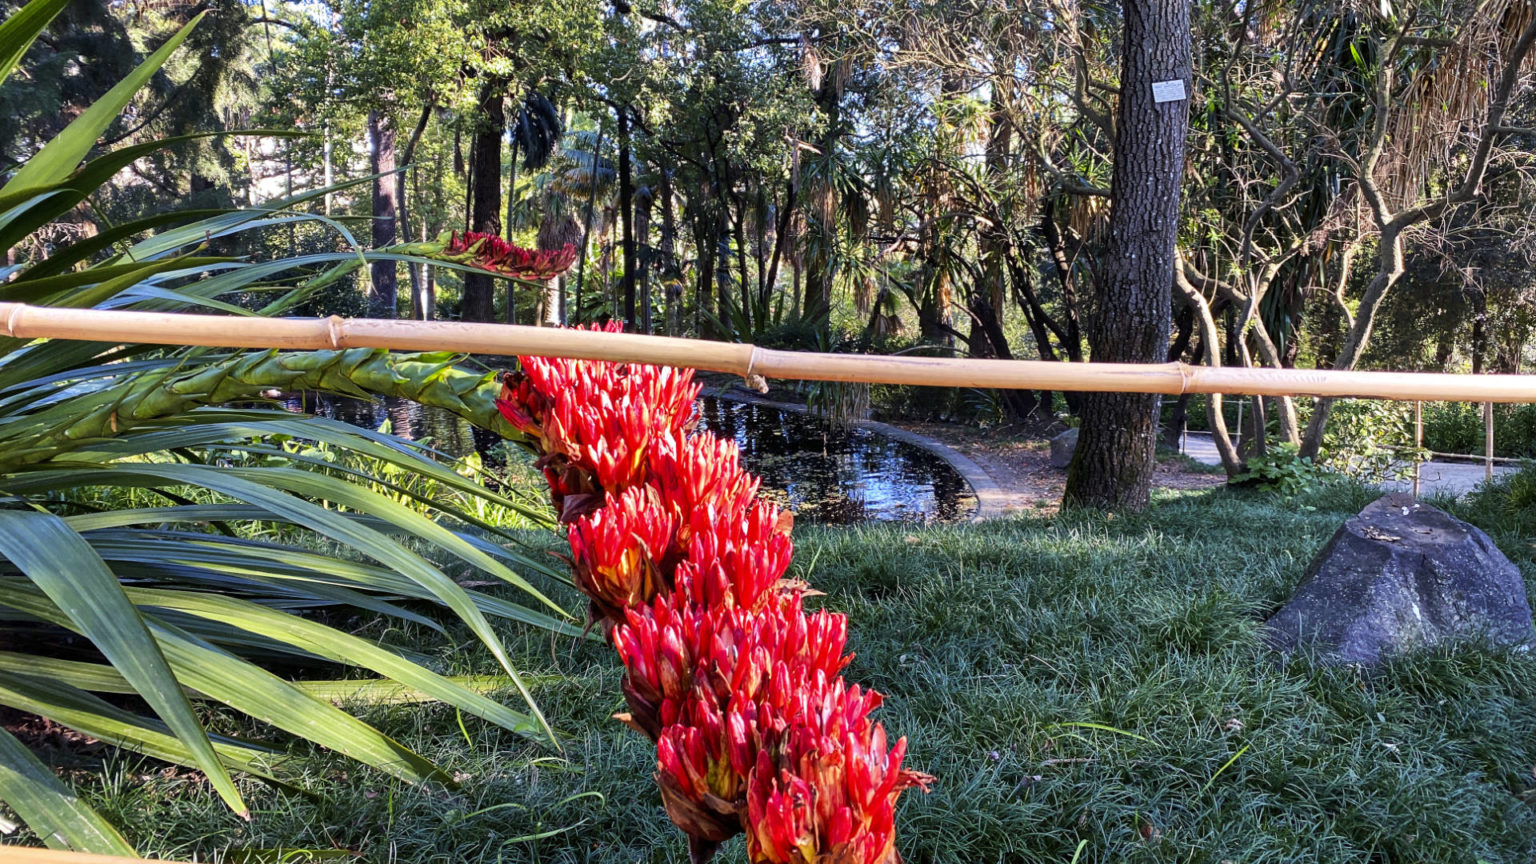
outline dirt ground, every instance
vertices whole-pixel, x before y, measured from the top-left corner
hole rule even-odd
[[[1008,495],[1007,508],[1024,512],[1049,513],[1059,509],[1067,471],[1050,467],[1049,442],[1040,438],[941,423],[897,422],[891,424],[931,437],[956,449],[980,465]],[[1160,457],[1153,480],[1154,487],[1163,489],[1194,490],[1211,488],[1225,483],[1224,475],[1179,456]]]

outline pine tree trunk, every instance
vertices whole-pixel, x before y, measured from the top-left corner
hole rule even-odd
[[[503,97],[507,82],[494,77],[486,77],[482,83],[479,95],[479,114],[475,134],[471,170],[472,176],[470,230],[496,235],[501,234],[501,159],[505,117]],[[493,319],[495,283],[493,277],[476,274],[465,274],[460,319],[467,321],[489,322]]]
[[[1096,314],[1089,331],[1093,362],[1163,363],[1168,346],[1175,247],[1189,99],[1155,102],[1153,83],[1176,80],[1190,86],[1189,0],[1124,0],[1123,67],[1115,147],[1111,213]],[[1158,395],[1091,393],[1082,397],[1081,432],[1063,496],[1069,503],[1109,510],[1141,511],[1149,504],[1157,434]]]
[[[396,134],[393,119],[388,113],[375,109],[368,113],[370,173],[374,175],[372,183],[372,211],[371,244],[375,249],[395,245],[397,233],[397,200],[399,188],[394,172],[396,167]],[[396,263],[392,261],[374,261],[370,267],[371,291],[369,297],[369,314],[376,318],[394,319],[396,315],[398,285]]]

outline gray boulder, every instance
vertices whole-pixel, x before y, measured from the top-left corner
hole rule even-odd
[[[1070,464],[1077,445],[1079,430],[1073,426],[1050,440],[1050,465],[1055,468],[1067,468]]]
[[[1484,640],[1501,645],[1527,645],[1533,638],[1533,625],[1525,585],[1518,568],[1507,559],[1484,532],[1406,494],[1394,493],[1375,501],[1345,523],[1311,563],[1293,599],[1265,623],[1266,640],[1284,653],[1305,646],[1325,662],[1372,665],[1387,657],[1423,648],[1471,640]]]

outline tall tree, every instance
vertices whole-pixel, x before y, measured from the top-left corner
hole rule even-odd
[[[397,235],[397,199],[398,189],[396,172],[396,133],[394,121],[387,112],[375,109],[368,114],[370,172],[373,176],[371,238],[373,248],[381,248],[395,244]],[[394,261],[374,261],[370,268],[371,290],[369,297],[369,313],[372,317],[393,319],[396,314],[398,294],[397,267]]]
[[[502,234],[502,141],[506,125],[504,99],[508,83],[506,79],[488,74],[481,81],[478,102],[478,116],[474,127],[471,166],[471,199],[468,223],[471,230],[494,235]],[[495,280],[489,275],[465,274],[460,316],[462,320],[486,322],[493,320]]]
[[[619,140],[619,160],[620,208],[622,239],[622,253],[624,272],[622,283],[623,311],[626,329],[634,330],[637,322],[636,293],[636,238],[634,222],[634,198],[629,109],[622,105],[616,109]]]
[[[1163,363],[1169,340],[1171,298],[1189,103],[1183,90],[1191,85],[1189,0],[1125,0],[1121,79],[1115,141],[1112,201],[1103,271],[1097,285],[1097,309],[1088,329],[1093,362]],[[1093,393],[1082,398],[1080,437],[1067,480],[1065,501],[1103,509],[1136,511],[1147,507],[1155,458],[1159,396],[1149,394]]]

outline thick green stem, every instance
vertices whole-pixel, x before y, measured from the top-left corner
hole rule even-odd
[[[0,454],[0,474],[53,459],[62,454],[124,434],[136,428],[201,407],[253,399],[266,390],[315,391],[362,398],[397,397],[450,411],[474,425],[513,439],[519,437],[494,406],[501,387],[495,372],[475,373],[454,366],[455,355],[445,353],[394,355],[385,350],[361,348],[337,351],[273,352],[241,355],[183,372],[174,367],[143,374],[125,388],[118,385],[61,402],[31,416],[25,440],[32,445]]]

